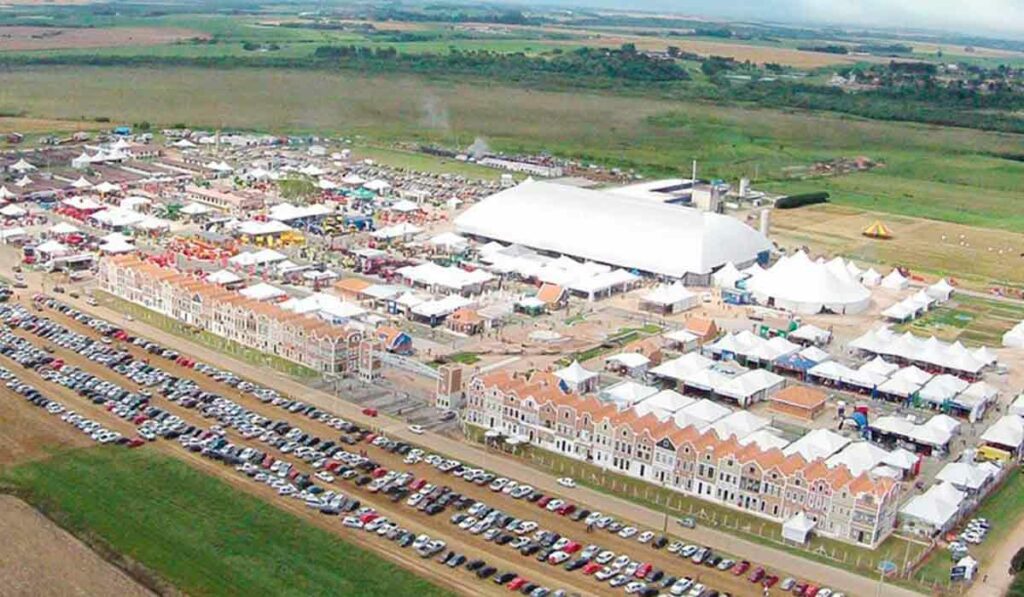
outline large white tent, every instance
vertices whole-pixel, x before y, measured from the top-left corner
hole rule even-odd
[[[977,374],[988,364],[958,342],[950,343],[943,342],[933,337],[923,339],[906,332],[901,335],[887,328],[879,328],[868,332],[849,343],[850,347],[869,353],[897,357],[913,362],[925,363],[961,373]]]
[[[801,250],[790,256],[784,256],[770,268],[747,281],[747,287],[761,303],[772,303],[776,307],[799,313],[812,314],[826,310],[838,313],[858,313],[866,309],[870,303],[870,292],[847,274],[840,273],[837,267],[813,261]]]
[[[932,534],[946,530],[953,524],[960,513],[962,505],[966,498],[966,494],[949,483],[941,482],[932,486],[923,494],[914,497],[906,503],[900,511],[900,515],[905,524],[909,523],[914,529],[927,534]]]
[[[760,233],[734,218],[680,206],[627,197],[605,192],[529,180],[524,183],[491,196],[471,207],[455,220],[456,229],[464,234],[518,244],[622,267],[678,278],[697,275],[705,284],[711,271],[729,262],[746,265],[771,248],[769,241]]]

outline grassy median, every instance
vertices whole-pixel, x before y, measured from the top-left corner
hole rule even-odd
[[[16,487],[25,499],[87,542],[129,557],[188,595],[416,595],[422,597],[449,595],[446,591],[327,532],[174,459],[143,450],[129,451],[119,448],[97,448],[60,454],[50,459],[13,468],[2,477],[6,485]]]

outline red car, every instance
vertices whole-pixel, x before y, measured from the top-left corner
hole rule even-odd
[[[367,513],[361,516],[360,520],[364,525],[369,523],[378,518],[379,518],[379,515],[371,512],[372,513]]]
[[[568,515],[572,513],[576,510],[576,506],[573,504],[565,504],[557,509],[556,512],[561,515],[564,516]]]
[[[376,479],[385,476],[388,470],[382,467],[378,467],[372,471],[371,476]]]
[[[365,408],[362,410],[362,414],[372,417],[377,417],[379,413],[377,409],[373,408]]]
[[[732,573],[737,576],[744,574],[751,566],[750,562],[745,560],[740,562],[732,569]]]
[[[507,588],[511,591],[517,591],[521,589],[527,582],[523,577],[517,577],[507,584]]]
[[[641,579],[646,577],[651,571],[653,567],[650,563],[644,563],[638,567],[634,575],[636,578]]]
[[[579,551],[582,547],[579,543],[571,542],[561,549],[568,554],[574,554]]]
[[[762,580],[762,585],[766,588],[770,588],[774,586],[779,581],[779,577],[776,575],[767,575]]]
[[[415,479],[409,486],[410,491],[418,491],[426,485],[426,479],[421,478],[419,479]]]
[[[144,444],[146,442],[142,438],[137,437],[130,439],[127,445],[130,448],[136,448]]]
[[[762,580],[765,575],[765,571],[763,567],[758,567],[749,575],[748,580],[752,583],[756,583]]]
[[[802,593],[802,597],[815,597],[818,593],[820,589],[818,586],[812,585],[808,585]]]
[[[551,496],[544,496],[537,501],[536,505],[541,508],[546,508],[547,504],[553,499]]]
[[[602,565],[595,562],[592,562],[585,565],[582,569],[582,573],[585,575],[593,575],[598,571],[602,569]]]

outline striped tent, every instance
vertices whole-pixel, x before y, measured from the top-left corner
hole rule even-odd
[[[868,237],[882,239],[889,239],[893,236],[891,230],[884,224],[881,221],[877,220],[875,222],[863,229],[862,234]]]

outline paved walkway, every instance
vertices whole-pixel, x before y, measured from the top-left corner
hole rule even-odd
[[[83,311],[92,313],[185,354],[233,371],[240,375],[339,415],[358,424],[379,429],[391,437],[429,447],[448,456],[507,477],[529,480],[530,484],[546,492],[570,495],[574,501],[585,504],[591,509],[632,521],[651,529],[662,529],[665,524],[665,514],[616,497],[585,488],[567,490],[557,484],[556,478],[524,463],[497,455],[476,445],[431,433],[417,435],[409,432],[404,422],[385,416],[371,418],[362,414],[359,406],[325,392],[313,389],[282,374],[238,360],[138,321],[126,321],[123,314],[104,307],[91,307],[83,301],[62,297]],[[709,528],[700,527],[683,532],[674,528],[674,535],[739,556],[754,562],[760,562],[794,577],[810,579],[852,596],[913,597],[921,594],[899,587],[881,585],[875,580],[838,568],[816,562]],[[30,293],[42,289],[40,274],[26,274]]]

